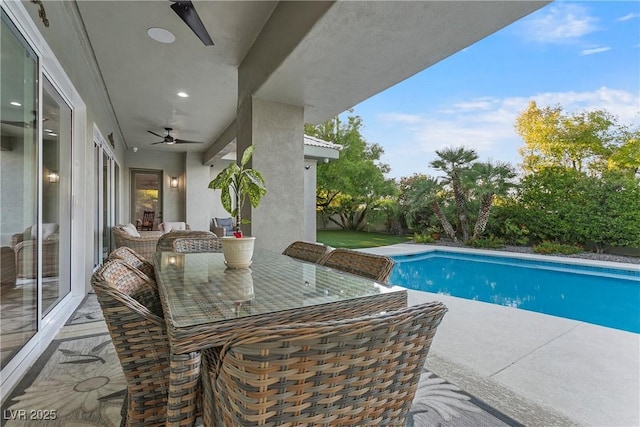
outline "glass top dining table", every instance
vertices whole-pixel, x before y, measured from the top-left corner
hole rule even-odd
[[[196,404],[193,393],[186,389],[198,387],[199,370],[186,367],[199,365],[200,350],[224,345],[233,334],[266,324],[281,324],[299,322],[324,321],[365,315],[403,308],[407,306],[407,294],[404,288],[385,285],[366,278],[346,273],[265,250],[255,249],[251,267],[243,269],[226,268],[223,253],[189,253],[157,252],[154,256],[156,279],[163,308],[170,346],[170,378],[166,425],[184,425],[194,419]],[[190,371],[191,378],[185,378],[185,371]]]

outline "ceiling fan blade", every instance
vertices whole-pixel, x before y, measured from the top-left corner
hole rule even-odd
[[[194,141],[178,139],[176,139],[174,140],[176,144],[201,144],[204,142],[200,141]]]
[[[165,138],[165,136],[161,135],[158,134],[152,131],[147,131],[150,133],[160,138]]]
[[[160,142],[155,142],[149,145],[151,145],[162,144],[166,142],[164,141],[158,141]]]
[[[212,46],[214,44],[205,27],[195,9],[191,1],[185,0],[174,1],[171,7],[174,11],[191,29],[206,46]]]

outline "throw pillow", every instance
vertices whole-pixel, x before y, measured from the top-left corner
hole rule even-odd
[[[43,240],[47,240],[51,235],[57,232],[58,228],[58,224],[56,223],[43,223],[42,226],[42,238]],[[37,225],[35,225],[31,227],[31,239],[36,239],[37,237]]]
[[[163,225],[163,230],[165,233],[174,230],[186,230],[186,223],[184,222],[164,222]]]
[[[129,223],[123,226],[122,225],[122,230],[129,235],[135,237],[140,237],[140,235],[136,228],[133,224]]]

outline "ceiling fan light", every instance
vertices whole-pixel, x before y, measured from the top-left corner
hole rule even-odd
[[[150,38],[159,42],[168,44],[174,42],[176,38],[171,32],[162,28],[152,27],[147,30],[147,33]]]

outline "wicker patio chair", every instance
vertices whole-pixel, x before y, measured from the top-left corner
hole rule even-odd
[[[300,241],[297,241],[290,244],[283,252],[283,254],[297,259],[314,263],[318,263],[332,248],[322,244]]]
[[[155,273],[153,265],[151,262],[141,256],[132,249],[124,246],[113,250],[109,256],[109,259],[120,259],[126,263],[139,270],[151,279],[155,281]]]
[[[115,225],[112,229],[117,248],[124,246],[131,248],[141,256],[146,259],[151,260],[156,250],[156,246],[159,238],[163,235],[163,231],[142,231],[138,232],[139,236],[132,235],[125,231],[125,225]]]
[[[217,237],[215,234],[209,231],[199,230],[173,230],[164,234],[158,239],[155,250],[158,252],[173,251],[173,242],[177,239],[185,238],[196,239],[208,239]]]
[[[222,252],[222,243],[215,235],[207,238],[178,238],[173,241],[173,251],[177,253],[214,252]]]
[[[327,254],[324,258],[319,261],[319,264],[342,271],[373,279],[381,283],[387,283],[395,262],[391,257],[372,254],[346,249],[335,249]]]
[[[121,364],[127,384],[127,394],[123,403],[121,426],[156,426],[165,425],[169,377],[169,345],[166,328],[158,293],[155,283],[151,281],[138,270],[118,259],[108,261],[93,274],[91,283],[102,309],[107,327]],[[193,353],[191,359],[195,370],[200,366],[200,354]],[[196,383],[192,392],[194,396],[198,395]]]
[[[328,322],[259,327],[233,336],[221,350],[203,352],[205,397],[203,401],[203,421],[205,426],[268,425],[383,425],[404,426],[406,417],[413,401],[422,369],[437,328],[447,310],[442,303],[432,302],[384,314]]]

